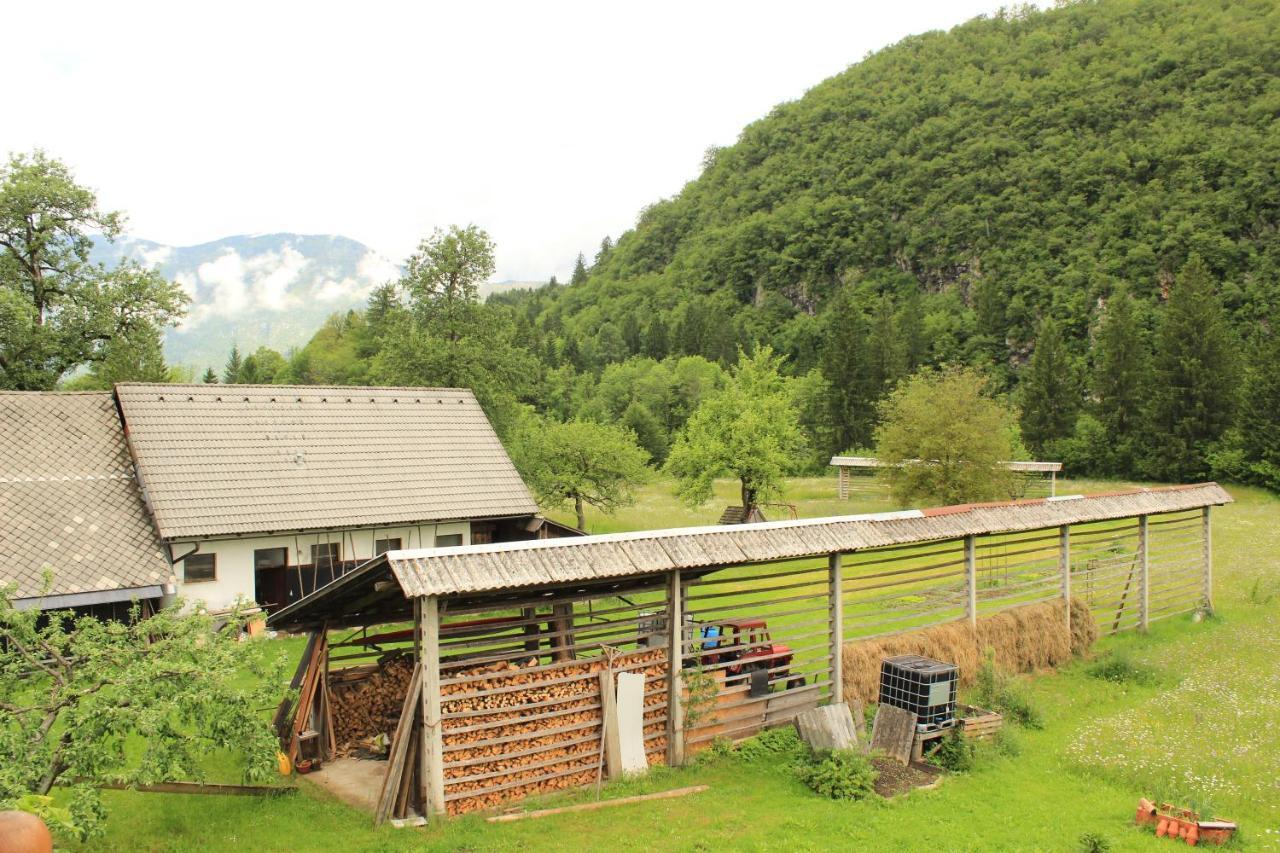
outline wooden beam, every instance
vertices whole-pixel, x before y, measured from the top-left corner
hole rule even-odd
[[[1059,565],[1061,576],[1066,630],[1069,638],[1071,631],[1071,573],[1070,550],[1070,528],[1067,524],[1059,527]]]
[[[1205,610],[1210,613],[1214,612],[1213,599],[1213,576],[1211,522],[1211,506],[1205,506],[1202,510],[1202,539],[1204,586],[1203,594]]]
[[[400,785],[401,777],[404,772],[411,730],[416,719],[422,687],[421,678],[421,667],[416,667],[410,680],[400,718],[390,746],[387,771],[384,777],[375,813],[375,825],[380,825],[390,817]]]
[[[1148,516],[1144,514],[1138,517],[1139,536],[1138,541],[1140,568],[1140,630],[1145,633],[1149,628],[1149,603],[1150,581],[1149,546],[1149,535]]]
[[[829,625],[831,650],[830,655],[831,679],[832,683],[830,701],[834,703],[844,702],[843,674],[842,669],[843,643],[842,553],[837,552],[829,555]]]
[[[423,723],[422,742],[425,761],[426,808],[433,816],[446,814],[443,745],[443,729],[441,716],[440,633],[439,599],[434,595],[422,598],[422,622],[423,654],[419,669],[422,673],[422,687]]]
[[[651,794],[632,796],[556,808],[509,814],[497,815],[486,818],[487,822],[494,823],[507,822],[573,812],[590,811],[613,806],[680,797],[708,790],[708,785],[695,785]]]
[[[94,787],[116,790],[127,790],[150,793],[255,796],[271,797],[296,794],[299,789],[295,786],[286,786],[215,784],[176,781],[134,785],[118,782],[90,782]]]
[[[683,680],[682,675],[683,653],[683,593],[680,569],[675,569],[668,573],[668,581],[666,593],[666,605],[668,628],[668,657],[667,766],[681,766],[684,760],[684,726],[682,700]]]
[[[976,630],[977,624],[977,590],[976,567],[976,549],[975,536],[967,534],[964,538],[967,595],[966,602],[966,614],[971,628]]]

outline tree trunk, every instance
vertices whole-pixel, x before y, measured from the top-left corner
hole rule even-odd
[[[756,491],[752,489],[743,481],[741,487],[741,497],[744,515],[743,514],[744,521],[748,520],[756,504]]]
[[[581,495],[575,495],[575,508],[577,519],[578,529],[585,531],[586,527],[584,504]]]

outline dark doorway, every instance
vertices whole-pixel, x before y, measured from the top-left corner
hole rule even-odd
[[[259,605],[266,609],[268,613],[273,613],[287,603],[287,586],[286,571],[288,563],[288,550],[285,546],[277,548],[259,549],[254,551],[255,585],[255,598]]]

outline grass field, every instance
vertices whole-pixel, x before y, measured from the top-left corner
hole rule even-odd
[[[1238,503],[1214,512],[1217,616],[1200,622],[1181,617],[1156,624],[1149,635],[1127,634],[1100,642],[1098,656],[1122,654],[1144,678],[1118,683],[1091,678],[1086,664],[1029,679],[1028,688],[1046,716],[1043,730],[1020,732],[1018,757],[987,756],[972,773],[948,777],[937,790],[917,792],[892,802],[845,804],[818,799],[784,768],[727,762],[656,771],[644,779],[605,785],[605,798],[703,783],[711,790],[691,797],[493,826],[477,815],[438,823],[423,830],[372,829],[369,818],[301,784],[297,795],[269,800],[107,792],[107,838],[84,849],[157,850],[557,850],[607,847],[617,850],[913,849],[944,850],[1074,850],[1085,831],[1105,836],[1115,850],[1168,849],[1169,843],[1131,828],[1134,805],[1142,793],[1183,797],[1242,823],[1243,849],[1280,849],[1280,550],[1280,499],[1256,490],[1232,488]],[[680,506],[660,483],[646,487],[638,505],[613,518],[590,517],[591,532],[713,523],[733,491],[727,482],[713,503],[694,513]],[[789,496],[802,517],[891,509],[888,501],[837,502],[832,478],[794,480]],[[228,757],[211,757],[210,776],[236,782],[234,764]],[[577,791],[540,799],[537,807],[590,800],[595,792]],[[299,654],[300,641],[262,642],[260,652]],[[1066,484],[1060,491],[1091,491],[1102,484]]]

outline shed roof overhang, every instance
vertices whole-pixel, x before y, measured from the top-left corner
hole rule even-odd
[[[1180,511],[1230,503],[1233,498],[1215,482],[1084,496],[1071,496],[1006,503],[976,504],[897,512],[723,526],[697,527],[445,548],[389,551],[271,616],[269,625],[289,629],[372,624],[410,617],[413,597],[433,595],[475,603],[491,601],[497,606],[517,592],[637,587],[676,569],[702,574],[735,565],[795,559],[986,534],[1006,533]]]

